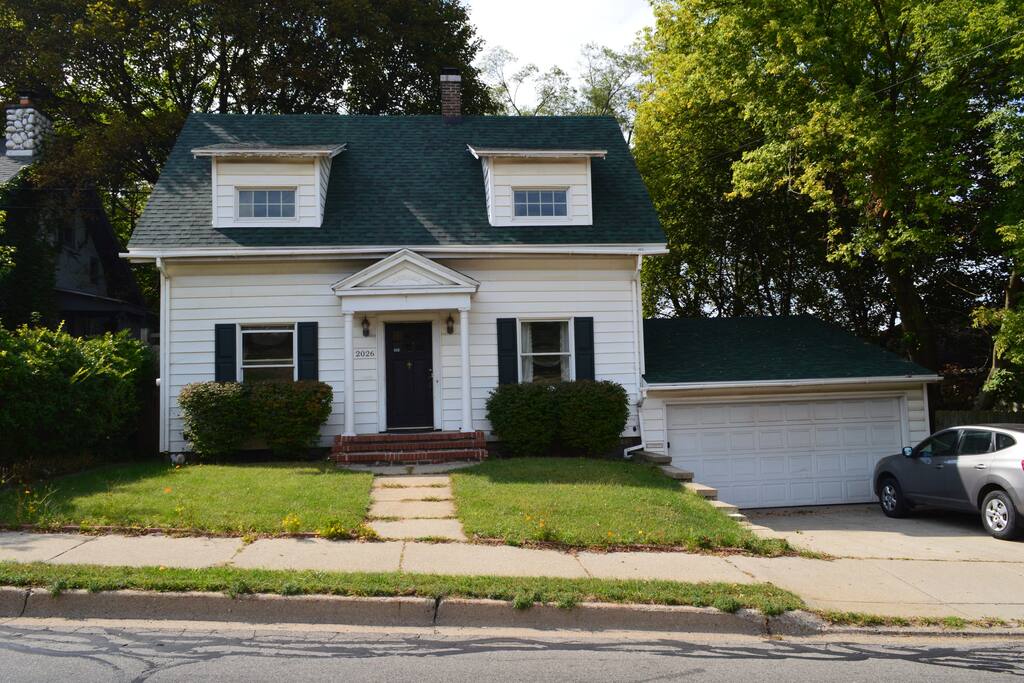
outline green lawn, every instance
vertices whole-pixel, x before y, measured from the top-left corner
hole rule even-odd
[[[455,576],[392,572],[384,573],[349,573],[244,569],[222,567],[197,569],[146,567],[112,567],[89,565],[57,565],[0,561],[0,586],[41,587],[57,593],[63,590],[80,589],[98,591],[129,589],[159,591],[191,591],[222,592],[232,595],[253,593],[290,595],[319,594],[358,596],[400,596],[484,598],[511,601],[516,607],[525,608],[535,603],[549,603],[570,607],[584,601],[713,607],[730,612],[742,608],[757,609],[768,615],[804,608],[802,601],[792,593],[768,584],[688,583],[657,580],[618,580],[527,577]]]
[[[328,464],[280,463],[253,465],[193,465],[177,468],[163,463],[151,462],[108,466],[56,479],[49,483],[0,492],[0,523],[7,525],[31,524],[46,528],[70,525],[169,528],[203,532],[268,534],[290,532],[316,532],[333,538],[356,534],[367,512],[372,475],[342,471]]]
[[[649,465],[631,462],[560,458],[515,458],[490,460],[472,468],[453,473],[453,491],[458,515],[468,535],[516,544],[531,541],[546,541],[581,547],[637,545],[682,546],[692,550],[739,548],[760,554],[780,554],[791,550],[784,541],[761,539]]]

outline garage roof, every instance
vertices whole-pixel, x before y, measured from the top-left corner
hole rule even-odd
[[[686,384],[724,382],[773,382],[791,380],[909,377],[935,379],[934,372],[810,315],[785,317],[763,317],[652,319],[644,321],[646,381],[650,384]]]

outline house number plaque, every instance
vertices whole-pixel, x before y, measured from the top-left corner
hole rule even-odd
[[[354,359],[375,359],[376,355],[375,353],[375,349],[356,349],[354,353]]]

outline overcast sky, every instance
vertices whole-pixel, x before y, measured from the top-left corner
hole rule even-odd
[[[632,42],[637,31],[653,24],[653,12],[647,0],[464,0],[469,8],[471,21],[477,27],[479,36],[485,41],[484,50],[500,45],[518,57],[521,63],[533,62],[543,70],[556,65],[575,75],[580,49],[585,43],[594,42],[616,49],[623,49]]]

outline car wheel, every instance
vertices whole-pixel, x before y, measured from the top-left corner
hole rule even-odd
[[[1010,497],[1003,490],[994,490],[986,495],[982,503],[981,510],[982,521],[985,528],[994,538],[1005,540],[1015,538],[1018,534],[1018,513]]]
[[[900,486],[897,480],[891,476],[886,476],[881,479],[879,483],[879,495],[880,503],[883,513],[888,516],[894,518],[899,518],[906,517],[909,513],[909,506],[904,497]]]

